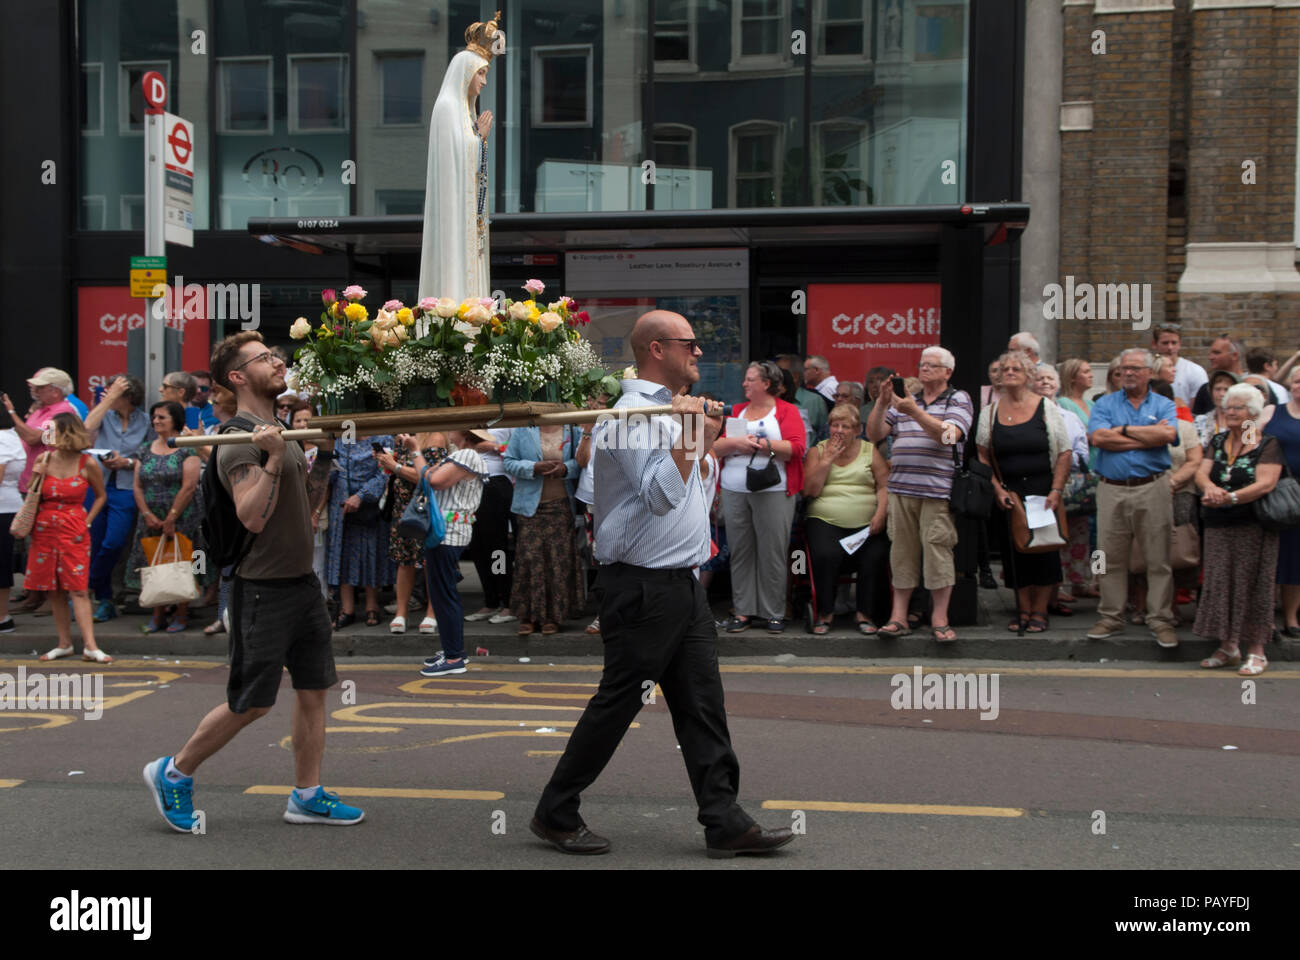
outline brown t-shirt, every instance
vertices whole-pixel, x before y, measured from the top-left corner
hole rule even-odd
[[[311,573],[313,569],[313,536],[306,483],[308,468],[301,443],[289,440],[285,445],[277,502],[262,532],[256,536],[248,553],[235,572],[240,577],[253,580],[291,578]],[[260,468],[262,451],[252,443],[216,446],[221,481],[227,492],[231,491],[230,471],[241,463]],[[237,415],[256,424],[278,425],[241,409]]]

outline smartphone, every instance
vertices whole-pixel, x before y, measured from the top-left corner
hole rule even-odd
[[[385,448],[382,443],[376,441],[372,441],[372,450],[377,454],[384,453],[386,452]]]
[[[890,377],[894,394],[900,398],[906,396],[906,391],[904,379],[898,376]]]

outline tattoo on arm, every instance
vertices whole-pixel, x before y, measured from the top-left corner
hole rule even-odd
[[[306,479],[309,503],[316,504],[327,488],[330,471],[330,461],[317,457]]]
[[[264,470],[263,472],[272,479],[269,493],[261,515],[263,519],[268,518],[276,503],[280,478],[280,473],[271,473]]]

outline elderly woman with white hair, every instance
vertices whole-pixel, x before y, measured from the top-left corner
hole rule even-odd
[[[1048,608],[1050,613],[1069,617],[1074,612],[1063,603],[1087,595],[1092,579],[1090,560],[1091,516],[1095,514],[1095,481],[1089,482],[1090,472],[1088,466],[1090,454],[1085,423],[1060,397],[1061,381],[1057,369],[1049,363],[1040,363],[1035,371],[1034,392],[1056,403],[1064,423],[1072,454],[1069,474],[1066,483],[1066,505],[1069,537],[1066,545],[1060,548],[1060,559],[1063,576],[1070,584],[1071,594],[1068,598],[1062,593]],[[1078,499],[1085,494],[1092,492],[1091,507],[1085,507]],[[1070,496],[1071,490],[1077,493],[1073,500]]]
[[[1200,666],[1209,669],[1240,664],[1242,643],[1249,647],[1247,661],[1237,672],[1246,677],[1263,673],[1268,664],[1263,648],[1273,635],[1273,603],[1279,539],[1276,531],[1264,529],[1256,519],[1252,505],[1274,489],[1282,473],[1284,454],[1278,439],[1255,428],[1264,409],[1264,398],[1254,386],[1240,383],[1228,389],[1222,404],[1228,429],[1211,437],[1205,445],[1205,455],[1195,479],[1202,492],[1202,521],[1204,529],[1203,587],[1194,628],[1195,634],[1217,640],[1220,646]]]
[[[890,621],[878,630],[879,637],[908,636],[907,611],[911,595],[922,579],[932,598],[931,627],[934,641],[949,642],[958,639],[948,620],[948,604],[957,578],[953,553],[958,534],[949,508],[953,471],[952,443],[962,443],[969,434],[975,415],[969,394],[948,386],[956,364],[952,354],[942,347],[928,347],[922,352],[919,364],[920,391],[901,397],[883,388],[880,396],[889,402],[876,402],[867,420],[867,437],[874,445],[892,437],[891,467],[888,482],[888,527],[892,539],[890,559],[894,595]]]

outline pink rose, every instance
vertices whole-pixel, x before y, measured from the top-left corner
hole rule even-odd
[[[496,301],[492,298],[481,298],[477,301],[480,305],[489,310],[493,310],[496,306]]]
[[[323,304],[328,307],[330,305],[338,298],[335,289],[328,288],[321,291],[321,296]]]
[[[523,287],[531,296],[535,297],[544,292],[545,286],[543,282],[534,278],[526,281]]]
[[[368,294],[361,286],[353,284],[345,288],[342,295],[344,299],[354,302],[364,299]]]
[[[434,297],[427,297],[420,300],[418,305],[421,311],[425,313],[431,313],[435,312],[438,303],[438,299]]]
[[[403,307],[404,305],[400,300],[392,299],[383,304],[383,309],[384,309],[390,312],[395,312]]]

